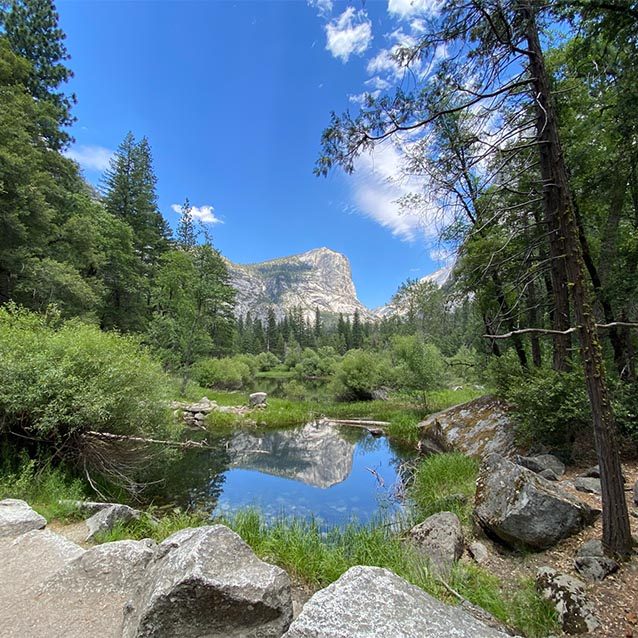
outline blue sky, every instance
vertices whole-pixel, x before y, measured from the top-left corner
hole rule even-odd
[[[384,304],[406,278],[424,276],[440,267],[433,233],[418,214],[401,212],[395,200],[418,185],[397,178],[398,153],[389,145],[360,160],[355,176],[344,175],[338,168],[327,178],[316,178],[311,171],[320,149],[320,137],[332,110],[356,109],[359,96],[397,82],[400,74],[389,55],[393,46],[410,42],[419,33],[422,19],[437,0],[399,0],[347,3],[328,0],[248,1],[57,1],[75,76],[69,87],[78,97],[72,156],[79,161],[87,178],[96,184],[110,154],[128,131],[148,137],[153,150],[161,211],[174,226],[177,216],[173,209],[188,197],[213,234],[214,243],[231,260],[241,263],[255,262],[326,246],[349,256],[360,300],[370,307]]]

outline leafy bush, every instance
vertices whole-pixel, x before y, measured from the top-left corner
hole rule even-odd
[[[275,354],[271,352],[262,352],[255,357],[256,362],[258,371],[264,372],[269,371],[273,369],[280,364],[279,358]]]
[[[317,351],[307,348],[302,353],[299,362],[295,365],[294,369],[296,377],[301,380],[318,379],[329,377],[333,373],[336,362],[336,355],[332,354],[334,352],[332,348],[325,348],[321,351]]]
[[[233,390],[239,390],[253,378],[253,374],[250,368],[245,361],[245,357],[239,357],[216,359],[204,359],[199,361],[194,364],[191,371],[194,379],[200,385],[209,388],[215,388]]]
[[[164,429],[168,422],[167,398],[168,381],[158,362],[154,360],[135,338],[102,332],[97,327],[73,321],[62,323],[54,316],[42,316],[11,306],[0,308],[0,430],[27,432],[33,437],[58,446],[70,437],[92,430],[121,434],[156,432]]]
[[[381,355],[372,352],[360,350],[350,350],[336,367],[332,388],[334,396],[339,400],[351,401],[362,400],[371,400],[373,396],[373,391],[381,386],[389,383],[392,379],[391,367],[389,361]]]

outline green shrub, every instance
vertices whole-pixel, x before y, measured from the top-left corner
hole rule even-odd
[[[191,371],[194,379],[199,385],[209,388],[213,388],[231,390],[236,390],[240,389],[250,382],[253,377],[251,370],[245,361],[245,357],[238,358],[206,359],[200,360],[194,364]]]
[[[307,391],[304,385],[300,382],[296,380],[292,380],[283,385],[283,392],[286,398],[293,401],[301,401],[305,400],[307,395]]]
[[[317,351],[307,348],[302,352],[299,362],[295,365],[294,369],[296,377],[300,380],[320,379],[328,377],[333,373],[337,358],[336,356],[324,351],[333,351],[333,348],[324,348],[323,351]]]
[[[94,430],[120,434],[151,433],[166,430],[169,414],[166,403],[169,390],[168,380],[159,363],[153,359],[135,338],[100,331],[97,327],[74,321],[60,323],[14,307],[0,307],[0,429],[27,432],[31,436],[58,446],[71,437],[87,430]]]
[[[274,353],[270,352],[263,352],[256,355],[255,359],[257,366],[257,370],[261,372],[269,371],[273,369],[280,364],[280,360]]]
[[[392,377],[391,367],[387,358],[381,355],[372,352],[360,350],[350,350],[336,367],[334,378],[332,384],[332,391],[337,400],[349,401],[364,400],[371,400],[375,389],[390,382]]]

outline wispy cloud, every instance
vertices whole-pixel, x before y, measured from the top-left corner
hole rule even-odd
[[[348,7],[342,14],[328,23],[325,28],[327,39],[326,49],[335,57],[346,63],[352,54],[361,55],[367,50],[372,40],[372,24],[364,10],[356,10],[352,7]]]
[[[388,12],[393,15],[402,19],[412,18],[416,16],[422,16],[435,15],[438,11],[444,0],[388,0]]]
[[[417,205],[410,207],[406,201],[411,194],[424,192],[427,181],[422,177],[405,177],[401,170],[403,153],[393,144],[388,142],[378,145],[372,152],[362,155],[357,161],[354,176],[351,180],[353,192],[354,207],[356,211],[372,219],[404,241],[431,240],[436,236],[437,224],[437,207],[426,207],[422,198]]]
[[[307,0],[307,4],[312,7],[318,9],[318,16],[325,18],[329,18],[332,12],[333,8],[333,0]]]
[[[107,169],[111,158],[113,154],[112,150],[101,146],[91,145],[78,145],[64,151],[65,156],[77,162],[85,170],[102,172]]]
[[[190,207],[193,218],[207,224],[221,224],[225,222],[216,216],[214,211],[214,207],[210,205],[203,205],[199,207],[195,206]],[[179,204],[172,204],[171,206],[172,210],[178,214],[181,214],[182,210],[182,206]]]

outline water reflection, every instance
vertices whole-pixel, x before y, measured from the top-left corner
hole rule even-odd
[[[326,425],[307,424],[301,428],[258,432],[242,430],[215,441],[212,449],[191,449],[168,470],[165,500],[183,506],[203,508],[215,513],[229,513],[247,507],[258,507],[267,518],[291,515],[314,518],[320,522],[338,525],[354,519],[363,523],[375,516],[394,513],[399,507],[394,497],[401,457],[384,437],[376,438],[360,430],[347,430]]]

